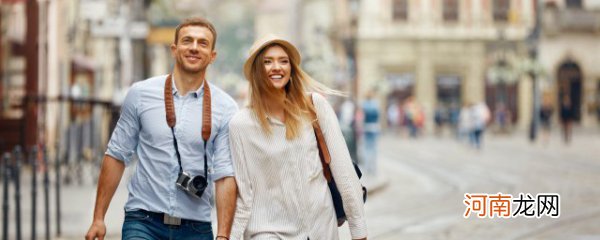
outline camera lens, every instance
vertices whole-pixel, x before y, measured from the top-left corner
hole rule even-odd
[[[207,183],[206,179],[202,176],[197,176],[192,179],[191,185],[199,191],[204,190],[207,185]]]

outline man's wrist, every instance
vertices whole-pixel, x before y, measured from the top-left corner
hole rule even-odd
[[[224,235],[219,235],[214,239],[217,240],[229,240],[229,237],[223,236]]]

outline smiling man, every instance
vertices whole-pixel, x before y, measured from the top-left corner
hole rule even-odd
[[[128,185],[129,197],[125,207],[125,218],[122,230],[122,239],[214,239],[211,224],[211,194],[215,193],[218,227],[217,239],[228,239],[236,203],[237,191],[229,148],[228,122],[238,109],[236,102],[223,91],[206,81],[206,69],[216,58],[215,46],[217,38],[216,30],[210,22],[202,18],[187,19],[176,28],[174,42],[170,47],[175,63],[172,74],[155,77],[135,83],[129,91],[122,107],[120,118],[109,142],[100,173],[93,220],[85,239],[103,239],[106,234],[104,218],[111,200],[123,174],[125,166],[129,164],[135,153],[139,159],[135,172]]]

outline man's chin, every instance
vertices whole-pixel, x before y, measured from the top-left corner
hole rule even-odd
[[[202,71],[206,69],[205,68],[199,67],[189,67],[183,66],[182,69],[185,73],[190,74],[198,74],[202,72]]]

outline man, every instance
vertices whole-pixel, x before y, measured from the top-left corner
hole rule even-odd
[[[377,163],[377,138],[380,130],[379,123],[379,117],[380,113],[379,106],[379,102],[375,98],[376,91],[372,90],[367,93],[365,102],[363,102],[362,109],[364,116],[363,122],[364,138],[364,151],[363,162],[364,168],[368,174],[372,175],[376,175]]]
[[[223,240],[228,239],[236,203],[237,191],[229,149],[228,132],[229,120],[237,110],[237,103],[221,90],[205,81],[206,68],[216,59],[215,43],[218,35],[210,22],[201,18],[186,19],[176,29],[174,42],[170,47],[175,66],[171,75],[155,77],[133,84],[123,104],[120,118],[108,144],[100,174],[93,220],[85,239],[103,239],[106,234],[104,219],[107,209],[125,169],[135,152],[139,160],[134,174],[128,186],[129,197],[125,207],[125,219],[122,231],[122,239],[213,239],[211,224],[211,199],[213,185],[208,183],[204,192],[185,187],[191,185],[198,187],[197,182],[191,179],[182,180],[187,176],[214,182],[218,226],[217,239]],[[209,127],[203,128],[203,116],[210,116]],[[203,110],[205,101],[210,107],[207,114]],[[208,141],[203,140],[205,130],[209,130]],[[164,121],[172,115],[172,127],[171,119]]]

